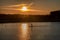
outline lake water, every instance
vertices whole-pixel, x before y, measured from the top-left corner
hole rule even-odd
[[[0,23],[0,40],[60,40],[60,22],[33,22],[31,23]]]

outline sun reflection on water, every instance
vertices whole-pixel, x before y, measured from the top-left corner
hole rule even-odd
[[[19,40],[29,40],[30,38],[30,26],[29,28],[28,24],[24,23],[20,25],[19,32]]]

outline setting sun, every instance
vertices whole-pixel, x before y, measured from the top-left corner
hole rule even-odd
[[[24,5],[21,9],[21,11],[28,11],[28,8],[25,6]]]

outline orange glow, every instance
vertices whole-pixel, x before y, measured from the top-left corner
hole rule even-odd
[[[21,11],[28,11],[28,8],[25,6],[24,5],[21,9]]]
[[[19,40],[29,40],[30,38],[30,29],[29,24],[25,23],[22,23],[19,28],[19,35],[18,33],[19,37]]]

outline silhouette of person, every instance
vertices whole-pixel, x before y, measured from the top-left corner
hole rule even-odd
[[[32,27],[33,27],[32,23],[31,26]]]

